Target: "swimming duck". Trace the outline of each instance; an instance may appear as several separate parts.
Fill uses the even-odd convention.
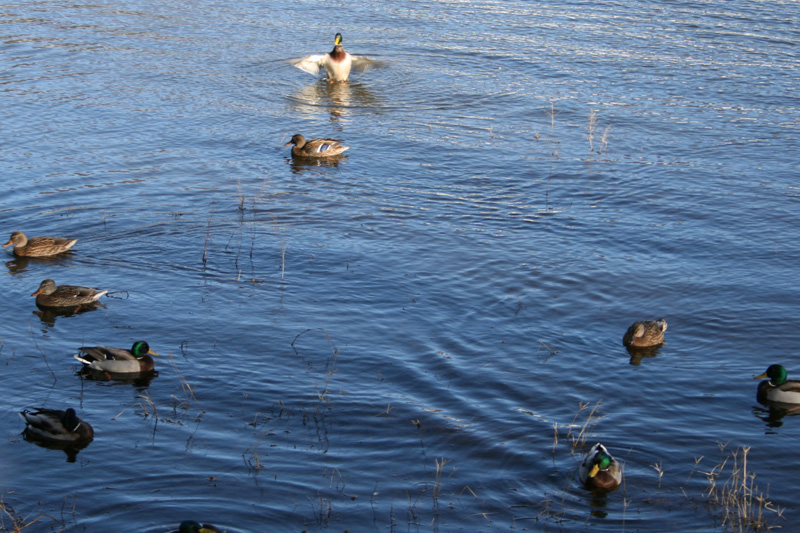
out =
[[[76,307],[95,302],[102,296],[108,292],[108,290],[99,290],[87,287],[66,285],[56,286],[55,282],[50,279],[45,279],[40,285],[39,289],[30,295],[36,297],[36,305],[43,307]]]
[[[224,531],[210,524],[201,524],[195,521],[183,521],[180,525],[178,531],[174,533],[224,533]]]
[[[781,365],[774,364],[769,366],[765,373],[755,377],[754,379],[759,379],[770,378],[759,383],[757,391],[757,401],[763,404],[769,401],[790,404],[800,404],[800,380],[787,380],[787,370]]]
[[[333,139],[314,139],[306,140],[301,134],[295,134],[292,138],[290,142],[286,143],[286,146],[293,145],[291,152],[293,157],[298,158],[321,158],[337,156],[350,148],[343,145],[338,141]]]
[[[623,338],[623,345],[630,347],[647,347],[659,345],[664,343],[664,333],[667,328],[667,322],[663,319],[652,321],[638,321],[631,325],[627,330]]]
[[[580,467],[580,478],[582,483],[591,488],[606,490],[612,490],[616,488],[620,485],[622,479],[622,475],[619,464],[601,443],[597,443],[590,450]]]
[[[85,444],[91,441],[94,435],[93,428],[89,424],[77,417],[74,409],[58,410],[40,408],[32,410],[24,410],[19,413],[27,425],[25,432],[32,438],[52,443],[67,444]]]
[[[328,77],[329,83],[348,81],[351,68],[355,68],[363,72],[365,72],[379,63],[367,57],[354,56],[345,51],[342,41],[342,37],[341,33],[336,33],[334,43],[334,47],[332,51],[326,54],[316,54],[297,59],[291,60],[289,63],[304,71],[314,75],[318,75],[320,67],[324,68]]]
[[[34,257],[41,257],[54,255],[68,251],[78,240],[59,237],[43,236],[29,238],[22,232],[17,231],[12,233],[8,242],[3,247],[14,245],[13,253],[17,256]]]
[[[146,341],[135,341],[130,350],[106,346],[86,347],[79,348],[80,353],[73,356],[86,366],[83,368],[117,374],[132,373],[145,373],[154,371],[154,361],[151,355],[159,355],[151,349]]]

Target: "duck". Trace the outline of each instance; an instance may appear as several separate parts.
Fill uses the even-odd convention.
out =
[[[21,230],[11,233],[10,240],[3,247],[14,245],[13,254],[22,257],[40,257],[56,255],[68,251],[78,240],[60,237],[44,236],[40,236],[28,238]]]
[[[317,76],[321,66],[325,69],[329,83],[340,82],[347,82],[352,68],[365,72],[379,64],[371,58],[351,55],[344,48],[341,33],[336,33],[334,41],[334,47],[331,52],[324,54],[315,54],[297,59],[290,60],[290,64],[304,71]]]
[[[145,373],[154,371],[154,361],[151,355],[159,356],[150,347],[146,341],[139,340],[134,342],[130,350],[106,346],[84,347],[79,348],[80,353],[74,355],[74,358],[84,364],[86,369],[117,374]]]
[[[63,285],[57,286],[52,279],[47,279],[42,281],[37,291],[30,295],[36,297],[36,305],[42,307],[78,307],[85,304],[90,304],[95,302],[101,297],[106,294],[109,290],[100,290],[87,287],[67,285]]]
[[[663,319],[657,320],[648,320],[636,322],[629,327],[623,337],[623,346],[638,348],[656,346],[664,343],[664,333],[667,329],[667,322]]]
[[[71,408],[60,410],[38,408],[30,410],[24,410],[19,413],[27,425],[26,430],[27,435],[34,439],[52,443],[77,445],[89,443],[95,434],[91,425],[77,417],[75,410]]]
[[[601,443],[597,443],[591,449],[584,459],[580,467],[580,479],[583,484],[591,488],[603,490],[612,490],[620,486],[622,475],[619,464],[616,460]]]
[[[210,524],[201,524],[198,522],[191,520],[181,522],[179,529],[175,533],[225,533],[221,529]]]
[[[800,404],[800,380],[787,380],[787,370],[780,364],[771,364],[763,374],[754,377],[754,379],[767,379],[759,383],[757,391],[757,401],[763,404],[767,402],[777,402],[787,404]]]
[[[291,153],[294,158],[323,158],[337,156],[350,148],[343,145],[338,141],[333,139],[314,139],[306,140],[301,134],[295,134],[285,146],[294,145],[291,150]]]

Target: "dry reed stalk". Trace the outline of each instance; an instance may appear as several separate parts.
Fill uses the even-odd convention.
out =
[[[747,456],[751,447],[740,447],[730,453],[730,457],[726,457],[721,463],[712,468],[710,472],[705,472],[709,486],[706,495],[706,502],[720,509],[722,513],[722,527],[734,532],[769,530],[771,527],[766,520],[765,511],[776,513],[777,517],[782,517],[784,509],[779,508],[770,501],[760,492],[755,484],[756,474],[752,472],[748,473]],[[719,484],[720,477],[731,459],[731,472],[725,483]],[[724,450],[726,445],[720,444],[720,449]]]
[[[594,132],[596,128],[597,122],[597,113],[595,109],[591,109],[590,112],[587,128],[588,134],[587,136],[589,141],[590,147],[590,152],[594,152],[593,142],[594,136]]]
[[[595,413],[601,404],[603,400],[598,400],[587,416],[586,420],[577,436],[573,436],[571,428],[567,436],[572,439],[571,447],[574,449],[577,448],[582,448],[586,445],[586,441],[589,435],[590,422],[592,430],[603,417],[604,416],[595,417]],[[575,415],[572,422],[574,424],[579,415],[588,407],[589,403],[579,403],[579,410]]]

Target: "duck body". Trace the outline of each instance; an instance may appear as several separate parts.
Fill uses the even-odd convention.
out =
[[[660,345],[664,343],[664,333],[667,328],[667,322],[663,319],[658,320],[649,320],[636,322],[629,327],[623,337],[623,344],[627,347],[650,347]]]
[[[86,304],[90,304],[95,302],[109,291],[105,290],[99,290],[92,288],[79,286],[65,285],[57,286],[53,280],[47,279],[42,282],[38,290],[31,294],[31,296],[36,296],[36,305],[42,307],[51,307],[55,308],[62,307],[77,307]]]
[[[324,158],[338,156],[350,148],[343,145],[338,141],[333,139],[314,139],[306,140],[301,134],[295,134],[292,138],[290,142],[286,143],[286,146],[293,145],[291,152],[294,158]]]
[[[40,408],[31,410],[24,410],[19,413],[27,425],[26,430],[27,435],[34,439],[56,444],[72,444],[77,445],[86,444],[93,439],[94,433],[92,426],[78,417],[73,409],[57,410]]]
[[[348,82],[351,69],[355,68],[363,72],[378,64],[370,58],[350,55],[343,47],[341,33],[336,33],[333,50],[326,54],[315,54],[289,61],[292,65],[304,71],[317,76],[321,67],[325,69],[329,83]]]
[[[615,489],[620,485],[622,478],[622,474],[619,464],[602,444],[597,443],[591,449],[584,459],[580,467],[580,478],[582,483],[590,488],[608,491]]]
[[[800,380],[788,380],[786,370],[782,365],[774,364],[768,367],[767,371],[753,379],[767,379],[759,383],[757,391],[757,402],[764,404],[771,402],[786,404],[796,404],[800,405]]]
[[[3,247],[14,245],[13,253],[17,256],[24,257],[40,257],[56,255],[68,251],[78,240],[59,237],[41,236],[28,238],[23,232],[12,232],[10,239]]]
[[[146,341],[135,341],[130,350],[106,346],[84,347],[79,348],[80,353],[74,355],[75,359],[84,364],[84,368],[97,371],[118,374],[148,373],[154,371],[154,361],[151,355],[159,355],[151,349]]]
[[[210,524],[201,524],[198,522],[189,520],[191,521],[182,521],[179,528],[175,533],[224,533],[222,530]]]

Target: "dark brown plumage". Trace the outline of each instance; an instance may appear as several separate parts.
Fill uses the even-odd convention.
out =
[[[638,321],[631,325],[627,330],[623,338],[623,345],[630,347],[647,347],[656,346],[664,343],[664,333],[667,328],[667,322],[663,319],[652,321]]]
[[[59,237],[43,236],[29,238],[21,231],[11,233],[10,240],[3,247],[14,245],[13,253],[17,256],[24,257],[39,257],[50,256],[69,251],[69,250],[78,240]]]
[[[291,152],[293,157],[298,158],[322,158],[338,156],[350,148],[343,145],[338,141],[333,139],[314,139],[306,140],[301,134],[295,134],[292,138],[290,142],[286,143],[286,146],[293,145]]]

